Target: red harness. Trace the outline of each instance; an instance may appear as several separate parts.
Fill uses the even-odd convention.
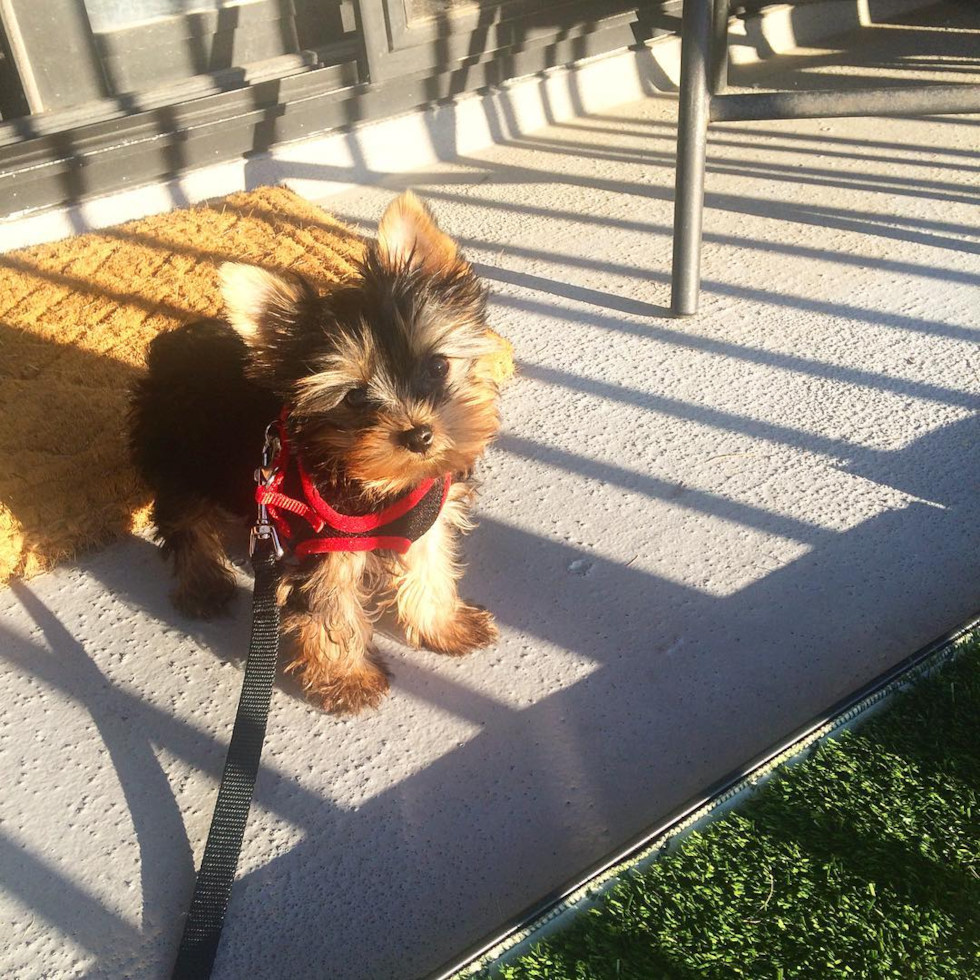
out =
[[[451,473],[439,479],[429,479],[378,512],[362,515],[347,515],[339,512],[324,500],[298,456],[290,452],[286,440],[284,426],[280,424],[280,448],[273,462],[274,471],[270,481],[255,488],[255,501],[264,505],[281,538],[290,542],[297,557],[334,552],[357,552],[387,550],[402,554],[434,524],[445,502],[452,480]]]

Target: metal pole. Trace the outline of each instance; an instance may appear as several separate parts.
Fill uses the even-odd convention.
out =
[[[356,23],[363,41],[364,56],[367,80],[376,84],[385,80],[384,64],[388,49],[387,32],[382,0],[358,0],[355,6]],[[362,76],[361,81],[365,80]]]
[[[714,96],[720,94],[726,90],[728,83],[728,32],[730,12],[730,0],[714,0],[712,29],[711,92]]]
[[[697,310],[700,281],[700,261],[706,144],[710,97],[708,78],[712,21],[712,0],[685,0],[683,11],[681,73],[678,119],[673,246],[671,310],[677,316],[693,315]]]
[[[962,85],[897,86],[886,88],[861,88],[835,91],[792,91],[723,95],[712,100],[710,114],[712,121],[735,121],[781,119],[825,118],[855,116],[908,116],[980,112],[980,85]]]

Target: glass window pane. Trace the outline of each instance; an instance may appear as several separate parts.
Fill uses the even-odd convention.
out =
[[[83,0],[92,29],[96,34],[149,23],[161,19],[237,6],[250,0],[140,0],[134,3],[129,0]]]
[[[474,0],[405,0],[407,16],[409,21],[445,16],[466,8],[476,8],[480,4]]]

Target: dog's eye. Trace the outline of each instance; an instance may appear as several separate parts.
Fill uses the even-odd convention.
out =
[[[368,400],[368,393],[366,387],[357,387],[349,390],[344,397],[344,402],[348,407],[355,408],[361,408],[365,406]]]
[[[447,376],[449,369],[449,359],[442,355],[432,355],[426,363],[425,372],[428,378],[434,382],[442,382]]]

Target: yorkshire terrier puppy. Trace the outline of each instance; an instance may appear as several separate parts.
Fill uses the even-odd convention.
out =
[[[499,429],[498,387],[493,366],[505,343],[487,328],[485,287],[427,209],[409,191],[390,204],[354,276],[321,295],[300,275],[278,275],[250,265],[225,264],[220,271],[227,321],[199,321],[158,336],[149,347],[147,375],[134,387],[131,410],[131,447],[135,464],[154,494],[154,524],[176,574],[175,606],[187,615],[207,617],[221,610],[236,590],[219,531],[230,521],[254,520],[257,491],[253,480],[267,425],[278,418],[278,452],[264,496],[287,552],[280,589],[284,630],[298,640],[293,669],[311,699],[331,711],[352,713],[379,703],[389,687],[387,671],[371,646],[374,619],[384,607],[392,605],[411,645],[459,656],[495,641],[493,616],[458,597],[457,536],[468,529],[474,465]]]

